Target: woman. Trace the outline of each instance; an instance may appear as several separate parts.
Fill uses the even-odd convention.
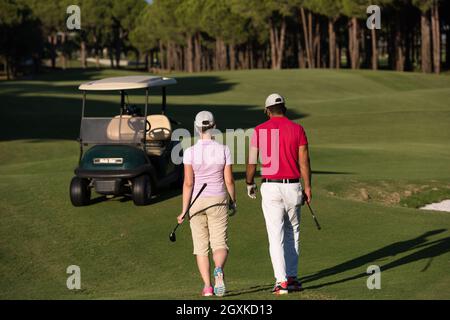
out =
[[[229,148],[213,140],[211,130],[215,128],[215,122],[212,113],[205,110],[196,115],[195,127],[200,136],[199,142],[185,151],[183,160],[184,166],[184,177],[182,214],[177,218],[180,224],[183,220],[183,216],[189,206],[192,195],[196,195],[204,183],[208,185],[191,209],[189,214],[195,255],[199,271],[204,283],[204,287],[202,291],[202,296],[223,296],[225,292],[224,274],[223,269],[228,256],[227,233],[228,220],[227,191],[231,199],[231,206],[234,210],[236,201],[231,155]],[[215,266],[214,273],[215,282],[214,289],[211,285],[209,257],[209,247],[211,247]]]

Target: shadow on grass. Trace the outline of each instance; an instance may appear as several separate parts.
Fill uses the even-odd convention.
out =
[[[303,284],[319,281],[327,277],[334,276],[351,270],[364,268],[369,264],[379,261],[418,249],[419,250],[406,256],[380,266],[381,271],[385,271],[399,266],[426,259],[430,259],[422,272],[426,272],[433,258],[441,255],[450,252],[450,237],[442,238],[431,242],[428,238],[444,232],[448,229],[440,229],[427,232],[415,238],[409,240],[397,242],[362,256],[356,258],[335,266],[323,270],[311,275],[300,278]],[[365,277],[369,275],[364,271],[348,277],[315,285],[306,286],[305,289],[316,289]]]
[[[26,94],[46,95],[44,93],[74,94],[79,93],[78,86],[83,83],[110,77],[123,77],[128,75],[135,76],[152,76],[152,74],[146,73],[130,73],[109,71],[105,72],[94,70],[71,69],[66,71],[57,71],[40,75],[32,79],[25,79],[0,82],[0,90],[4,89],[8,91],[8,95],[12,93],[18,96]],[[219,76],[204,75],[200,76],[193,75],[176,78],[178,84],[167,87],[167,93],[170,101],[170,96],[194,96],[211,94],[225,92],[233,89],[237,83],[227,81],[226,79]],[[129,96],[145,96],[145,90],[128,90]],[[150,88],[150,96],[159,96],[162,92],[162,88]],[[99,94],[105,94],[104,91]]]
[[[168,200],[172,198],[180,196],[182,192],[181,188],[170,188],[166,187],[168,188],[163,188],[159,189],[152,199],[149,206]],[[109,201],[117,201],[123,203],[131,202],[132,200],[131,196],[128,195],[109,198],[105,196],[100,195],[90,200],[89,206],[97,205],[97,204]]]
[[[79,135],[81,116],[81,99],[50,97],[13,97],[8,95],[3,98],[5,102],[0,108],[2,115],[0,122],[2,129],[0,133],[0,141],[7,141],[23,139],[36,140],[76,140]],[[227,129],[242,128],[242,129],[251,128],[267,120],[262,112],[250,105],[169,105],[167,115],[181,122],[181,126],[193,133],[193,123],[196,113],[205,110],[211,110],[215,115],[219,130],[223,132]],[[91,100],[87,105],[87,116],[112,117],[120,113],[119,104],[103,101],[96,102],[94,106]],[[297,120],[306,116],[306,115],[291,111],[290,117]],[[158,113],[160,109],[154,108],[150,113]]]
[[[368,264],[372,264],[413,250],[419,250],[406,256],[380,266],[381,271],[384,271],[417,261],[428,259],[426,266],[419,272],[426,272],[435,257],[450,252],[450,237],[443,238],[430,242],[429,237],[445,232],[448,229],[439,229],[427,232],[415,238],[404,241],[397,242],[362,256],[323,270],[311,275],[300,278],[303,285],[304,290],[311,290],[342,283],[349,281],[367,277],[369,275],[365,272],[361,272],[351,276],[336,280],[314,285],[305,286],[305,284],[316,282],[324,278],[337,275],[351,270],[365,268]],[[229,291],[228,297],[234,297],[247,294],[255,293],[272,290],[273,285],[268,284],[266,285],[258,285],[240,290]]]
[[[92,69],[71,69],[63,72],[53,72],[39,76],[33,81],[9,81],[0,83],[0,92],[2,99],[0,124],[2,128],[0,132],[0,141],[23,139],[64,139],[74,140],[78,137],[79,133],[82,99],[82,93],[77,89],[77,84],[115,74],[109,71],[105,72]],[[194,117],[199,111],[210,110],[214,113],[220,130],[236,128],[252,128],[267,120],[260,107],[243,103],[242,105],[228,105],[225,100],[223,105],[210,105],[207,100],[202,104],[194,105],[190,104],[174,105],[170,103],[170,96],[194,96],[225,92],[233,89],[236,84],[228,82],[218,76],[206,75],[202,76],[185,76],[178,78],[178,84],[168,89],[168,115],[182,123],[182,127],[192,131]],[[88,116],[111,117],[119,114],[119,107],[120,97],[118,93],[102,93],[88,94],[86,109]],[[150,113],[159,113],[161,103],[159,87],[150,94],[157,97],[151,97]],[[130,91],[130,104],[143,103],[144,90]],[[300,119],[306,116],[289,109],[289,117],[293,119]],[[72,81],[76,85],[61,83],[63,81]],[[116,75],[127,75],[123,72]]]
[[[274,285],[272,284],[268,284],[266,285],[259,285],[253,286],[249,288],[240,290],[231,290],[227,292],[226,297],[234,297],[246,294],[250,294],[255,293],[266,291],[269,292],[273,289]]]

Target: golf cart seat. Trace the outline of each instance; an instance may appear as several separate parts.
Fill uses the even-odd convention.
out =
[[[127,142],[140,141],[140,134],[142,126],[141,122],[139,118],[134,118],[129,115],[123,115],[121,116],[117,116],[110,121],[107,128],[107,136],[109,140],[116,142]]]
[[[165,115],[151,115],[147,117],[147,120],[150,124],[151,128],[147,135],[147,145],[146,150],[149,155],[156,156],[161,156],[164,152],[167,146],[171,139],[172,129],[170,121]]]

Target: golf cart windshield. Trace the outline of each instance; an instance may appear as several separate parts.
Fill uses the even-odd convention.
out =
[[[165,115],[166,103],[166,87],[177,83],[175,79],[158,76],[130,76],[124,77],[109,78],[93,81],[80,85],[79,89],[83,92],[83,101],[80,139],[82,144],[141,144],[146,145],[149,140],[157,141],[170,139],[171,127],[169,120]],[[93,91],[102,91],[119,92],[121,97],[120,106],[120,115],[113,117],[88,117],[85,112],[86,98],[86,93]],[[162,88],[162,114],[158,116],[156,115],[149,115],[149,90],[152,88]],[[128,100],[128,94],[124,91],[145,89],[145,106],[141,109],[131,105]]]
[[[81,138],[84,144],[139,144],[143,143],[145,133],[146,121],[144,117],[134,117],[127,115],[123,115],[112,118],[83,118],[81,125]]]

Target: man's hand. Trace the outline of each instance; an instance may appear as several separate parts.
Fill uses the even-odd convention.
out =
[[[254,182],[254,184],[247,185],[247,189],[248,195],[251,199],[255,199],[257,198],[256,196],[257,186]]]
[[[304,198],[304,202],[305,200],[308,204],[311,203],[312,199],[312,193],[311,188],[305,188],[305,190],[303,192]]]
[[[184,220],[184,213],[181,213],[177,218],[178,224],[182,224]]]

